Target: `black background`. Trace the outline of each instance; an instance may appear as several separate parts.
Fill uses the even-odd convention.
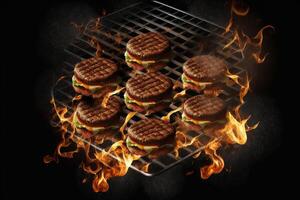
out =
[[[48,199],[65,198],[88,199],[100,198],[102,195],[91,194],[89,187],[80,183],[78,166],[79,158],[74,161],[62,160],[59,164],[46,166],[42,161],[43,156],[52,152],[58,140],[57,136],[48,123],[47,103],[44,111],[41,105],[48,98],[48,94],[40,93],[44,87],[48,90],[50,78],[40,81],[43,74],[50,73],[53,67],[59,60],[52,51],[61,49],[54,43],[50,42],[54,33],[48,32],[47,26],[49,15],[46,13],[54,13],[59,6],[70,1],[22,1],[13,3],[4,9],[2,20],[3,22],[1,30],[6,35],[2,37],[3,66],[1,68],[1,98],[5,101],[1,105],[1,134],[5,134],[1,139],[2,156],[1,185],[1,193],[6,199],[25,198],[36,198]],[[186,195],[208,196],[214,197],[219,195],[238,196],[237,193],[255,197],[262,192],[272,196],[281,193],[287,195],[291,194],[283,187],[290,183],[288,179],[295,176],[296,170],[292,165],[290,152],[294,147],[288,144],[287,138],[295,134],[287,127],[292,123],[291,117],[287,118],[289,113],[285,109],[286,95],[291,103],[296,101],[289,92],[295,84],[291,74],[291,66],[298,67],[292,63],[298,58],[292,53],[297,41],[293,41],[295,34],[298,14],[293,10],[297,7],[289,2],[267,1],[249,1],[248,4],[265,23],[272,24],[276,29],[276,34],[272,35],[270,46],[276,59],[271,67],[266,65],[265,71],[271,78],[266,85],[258,85],[252,90],[256,94],[262,94],[268,96],[275,104],[280,111],[280,118],[283,122],[280,146],[251,166],[249,174],[241,184],[228,184],[232,186],[201,181],[196,176],[188,177],[188,184],[184,185],[182,192],[178,194],[181,199]],[[118,1],[91,1],[83,1],[90,7],[94,8],[93,13],[99,12],[104,8],[109,12],[121,7]],[[179,1],[175,3],[169,0],[170,4],[181,9],[187,9],[189,4],[196,1]],[[144,191],[134,190],[135,195],[130,196],[143,199]],[[57,43],[67,44],[68,40],[62,37]],[[200,189],[195,192],[192,188],[198,184]],[[204,1],[212,7],[217,4]],[[78,16],[78,20],[86,21],[83,14],[83,19]],[[126,192],[122,191],[122,197],[126,198]],[[82,3],[79,1],[72,1],[71,4]],[[47,53],[51,58],[51,62],[47,60]],[[128,184],[126,178],[123,184]],[[259,82],[264,78],[257,78]],[[130,172],[133,177],[138,176]],[[121,2],[126,5],[126,0]],[[172,175],[166,177],[172,179]],[[46,56],[42,52],[47,52]],[[110,196],[120,198],[120,196]]]

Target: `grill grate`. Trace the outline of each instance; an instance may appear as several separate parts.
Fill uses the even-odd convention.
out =
[[[223,48],[228,41],[231,33],[223,34],[224,28],[206,20],[192,15],[156,1],[151,1],[144,3],[138,3],[113,13],[102,18],[102,25],[100,30],[94,31],[88,28],[65,50],[67,54],[63,69],[63,74],[69,77],[60,82],[54,89],[54,93],[58,106],[67,106],[70,113],[73,112],[71,105],[73,98],[75,94],[72,88],[71,81],[74,65],[84,59],[95,56],[95,49],[89,45],[91,37],[95,38],[101,45],[103,49],[103,56],[116,61],[122,70],[122,81],[121,85],[124,87],[126,82],[132,75],[124,60],[124,53],[126,48],[126,44],[129,39],[141,33],[145,33],[151,31],[159,32],[165,35],[170,41],[172,50],[174,56],[170,63],[163,69],[159,71],[174,80],[179,80],[182,73],[182,64],[189,58],[200,53],[213,54],[223,58],[228,62],[229,70],[234,73],[239,74],[246,72],[243,68],[237,67],[243,59],[242,55],[237,52],[237,47],[232,46],[225,51]],[[176,158],[174,152],[169,153],[156,159],[152,159],[145,157],[133,162],[131,168],[147,176],[152,176],[160,173],[172,167],[186,159],[198,153],[213,139],[201,133],[197,133],[199,140],[203,144],[199,147],[189,146],[179,150],[179,157]],[[88,140],[76,135],[78,139],[89,143],[96,149],[100,151],[106,149],[115,141],[119,139],[117,135],[104,142],[103,144],[97,144],[97,134],[88,139]],[[236,92],[238,88],[234,86],[226,89],[221,95],[224,100],[234,102]],[[178,101],[174,101],[167,109],[151,116],[154,117],[161,117],[182,104]],[[138,114],[129,121],[128,126],[138,120],[146,117],[142,114]],[[143,171],[140,166],[144,165],[149,163],[151,164],[148,172]],[[124,105],[123,112],[123,119],[129,111]],[[197,136],[195,132],[190,132],[188,138]],[[123,40],[117,43],[114,38],[117,36]],[[52,120],[53,125],[58,125],[57,120]]]

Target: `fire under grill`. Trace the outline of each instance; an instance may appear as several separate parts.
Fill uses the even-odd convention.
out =
[[[220,57],[227,61],[230,72],[240,75],[246,70],[238,66],[244,57],[238,52],[238,48],[232,45],[224,51],[223,47],[227,44],[232,33],[223,34],[224,28],[206,20],[192,15],[185,12],[156,1],[148,1],[150,2],[137,3],[110,14],[102,18],[101,27],[95,31],[90,25],[96,21],[91,22],[80,36],[73,41],[65,51],[66,55],[62,72],[65,77],[53,90],[57,105],[67,107],[69,112],[73,113],[72,100],[75,95],[72,86],[71,79],[75,64],[85,59],[95,56],[95,48],[91,47],[90,42],[91,38],[97,39],[103,51],[102,56],[109,58],[117,62],[121,70],[121,75],[122,79],[121,86],[125,86],[127,80],[133,75],[125,63],[124,56],[127,41],[131,38],[139,34],[151,31],[163,33],[170,41],[172,51],[174,55],[172,59],[167,66],[159,71],[175,81],[180,81],[180,77],[182,73],[182,64],[189,58],[195,55],[204,54],[212,54]],[[180,149],[178,157],[172,152],[154,159],[147,157],[143,157],[133,162],[131,168],[147,176],[151,176],[156,175],[165,171],[198,153],[203,150],[206,145],[215,138],[206,135],[202,133],[189,132],[187,137],[192,140],[196,135],[201,144],[199,148],[192,145]],[[116,133],[116,136],[107,139],[100,145],[97,141],[97,135],[91,136],[91,138],[82,138],[81,135],[75,135],[77,139],[88,143],[97,150],[101,151],[106,150],[115,142],[121,138]],[[232,104],[238,102],[237,94],[240,89],[236,86],[226,88],[219,96]],[[160,118],[180,106],[182,102],[175,100],[168,108],[161,112],[151,115],[151,117]],[[127,127],[146,116],[138,113],[129,122]],[[124,105],[122,116],[123,120],[130,111]],[[59,120],[54,118],[51,122],[53,126],[58,126]],[[140,166],[144,166],[150,164],[148,171],[142,170]],[[176,123],[173,117],[170,123]],[[118,96],[123,99],[123,92]],[[116,37],[121,38],[121,40],[117,42]],[[180,88],[175,90],[179,92]],[[193,95],[191,92],[187,95]]]

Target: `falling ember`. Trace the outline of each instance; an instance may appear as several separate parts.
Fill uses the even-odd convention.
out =
[[[224,167],[224,161],[221,156],[220,157],[217,153],[217,150],[221,147],[221,143],[220,142],[216,140],[217,141],[212,141],[205,149],[204,151],[210,158],[212,162],[210,165],[202,167],[200,170],[200,172],[202,179],[208,179],[212,174],[216,174],[221,172]]]

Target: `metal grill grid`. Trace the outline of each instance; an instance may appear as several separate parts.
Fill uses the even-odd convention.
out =
[[[63,69],[63,73],[69,78],[65,79],[56,86],[54,90],[56,101],[59,106],[67,106],[70,113],[73,112],[71,105],[73,98],[75,94],[72,88],[71,81],[74,65],[84,59],[95,56],[95,49],[90,46],[89,42],[92,37],[97,39],[103,49],[103,56],[116,61],[121,69],[122,81],[121,85],[125,86],[126,82],[132,75],[124,60],[124,53],[126,48],[126,44],[129,39],[139,34],[151,31],[159,32],[163,34],[170,40],[172,51],[174,56],[170,63],[163,69],[159,71],[175,81],[180,79],[182,72],[182,65],[190,57],[203,53],[213,54],[223,58],[228,62],[229,70],[234,73],[238,74],[245,73],[244,69],[237,67],[243,58],[241,54],[237,53],[237,47],[232,46],[224,51],[223,48],[228,41],[232,33],[222,34],[225,29],[215,24],[159,2],[154,1],[145,3],[138,3],[113,13],[102,18],[102,26],[100,30],[94,31],[89,28],[79,37],[65,50],[67,54]],[[191,132],[188,136],[189,139],[198,135],[199,140],[202,145],[201,147],[189,146],[179,150],[179,157],[176,158],[174,152],[169,153],[156,159],[151,159],[147,157],[143,157],[133,163],[131,168],[147,176],[152,176],[160,173],[166,170],[201,151],[213,138],[208,137],[202,133],[197,133]],[[98,150],[105,150],[115,141],[121,138],[117,135],[113,136],[102,144],[95,143],[97,136],[93,136],[87,140],[78,135],[78,139],[89,143]],[[221,95],[224,100],[233,102],[238,88],[234,86],[225,90]],[[182,104],[178,101],[174,101],[169,107],[163,111],[153,115],[150,117],[161,117]],[[138,120],[146,117],[142,114],[138,114],[129,121],[128,126]],[[143,171],[140,166],[151,162],[148,172]],[[124,105],[122,119],[130,112]],[[117,35],[121,37],[122,41],[118,43],[114,40]],[[55,119],[52,123],[58,125]],[[86,27],[90,27],[93,22]]]

